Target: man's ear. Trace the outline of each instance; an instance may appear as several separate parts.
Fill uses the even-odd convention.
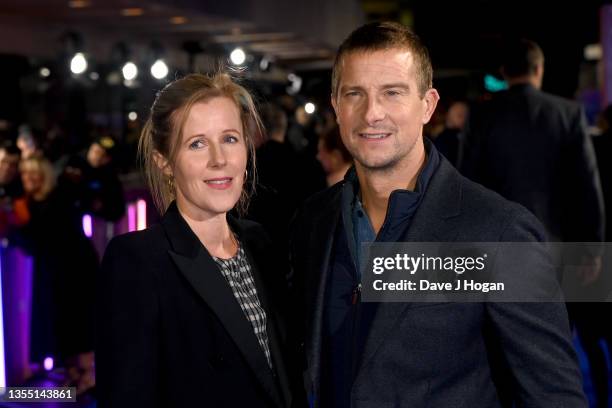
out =
[[[168,161],[161,153],[156,150],[153,153],[153,159],[155,163],[158,167],[164,174],[165,175],[171,178],[173,177],[171,166],[170,166]]]
[[[436,89],[435,88],[431,88],[427,90],[422,100],[424,107],[423,116],[422,118],[423,124],[427,124],[431,118],[434,112],[440,97]]]

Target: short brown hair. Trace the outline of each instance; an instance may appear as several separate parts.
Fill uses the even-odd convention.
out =
[[[514,38],[506,41],[503,54],[502,63],[502,73],[509,78],[517,78],[527,75],[531,75],[535,73],[538,66],[544,63],[544,55],[539,45],[533,41],[523,38],[518,39]]]
[[[150,111],[150,115],[142,131],[139,142],[139,155],[143,163],[148,184],[155,204],[159,212],[163,213],[175,197],[173,184],[158,166],[154,158],[156,152],[162,155],[172,167],[182,139],[182,130],[191,109],[196,103],[203,102],[215,97],[227,97],[233,101],[240,111],[248,158],[248,181],[237,204],[237,209],[242,215],[246,210],[250,194],[254,191],[256,172],[254,138],[256,133],[262,131],[262,125],[252,97],[246,89],[237,83],[227,73],[218,73],[211,76],[200,74],[190,74],[168,84],[158,93]]]
[[[418,87],[421,98],[433,85],[433,70],[428,50],[417,35],[404,25],[394,22],[376,22],[363,25],[352,32],[340,46],[337,52],[332,71],[332,96],[336,97],[340,80],[340,72],[345,55],[354,52],[371,52],[394,48],[402,48],[407,49],[414,55]]]

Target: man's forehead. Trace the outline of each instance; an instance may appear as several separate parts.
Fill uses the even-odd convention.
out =
[[[342,85],[351,85],[346,82],[366,80],[376,82],[380,81],[385,82],[394,78],[398,80],[414,80],[414,76],[415,70],[413,53],[408,48],[391,48],[391,49],[356,51],[351,52],[344,56],[341,62],[341,70],[340,81]]]

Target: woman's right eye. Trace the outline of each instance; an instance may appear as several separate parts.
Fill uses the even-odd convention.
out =
[[[201,148],[205,146],[205,145],[204,141],[203,141],[199,139],[195,140],[189,144],[189,149],[191,149],[193,150]]]

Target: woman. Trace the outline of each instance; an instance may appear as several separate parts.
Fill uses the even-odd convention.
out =
[[[159,210],[165,213],[160,223],[146,230],[117,237],[110,242],[103,261],[103,272],[100,278],[96,362],[100,407],[283,407],[292,405],[291,382],[284,351],[285,333],[277,314],[280,299],[284,294],[282,273],[276,270],[261,229],[252,223],[235,219],[228,214],[234,207],[244,210],[247,196],[244,184],[251,184],[254,171],[252,130],[261,126],[253,102],[247,91],[222,73],[212,77],[193,74],[172,82],[158,94],[140,139],[140,152],[144,159],[149,186]]]
[[[25,196],[13,202],[19,228],[15,231],[14,241],[32,255],[34,272],[32,306],[31,345],[30,352],[32,361],[40,363],[47,357],[53,357],[57,366],[66,368],[67,383],[77,387],[77,392],[81,393],[93,386],[94,306],[92,298],[95,276],[98,269],[98,257],[92,244],[84,235],[81,225],[81,213],[72,205],[74,201],[55,186],[55,177],[51,163],[43,158],[34,156],[23,160],[19,165]]]

